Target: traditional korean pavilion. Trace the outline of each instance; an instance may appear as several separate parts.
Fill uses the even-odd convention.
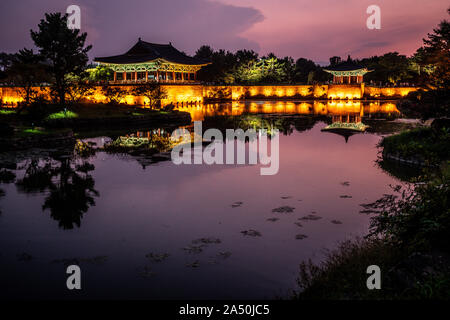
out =
[[[107,66],[114,71],[114,82],[142,82],[149,81],[172,82],[191,82],[196,80],[198,71],[204,66],[208,65],[209,63],[186,55],[173,47],[171,43],[167,44],[156,44],[143,41],[139,38],[138,42],[128,51],[125,54],[107,57],[98,57],[93,60],[99,64]]]
[[[359,84],[363,83],[363,76],[367,73],[372,71],[363,66],[355,64],[351,61],[349,56],[349,58],[347,61],[336,65],[325,68],[323,70],[333,75],[333,84]]]

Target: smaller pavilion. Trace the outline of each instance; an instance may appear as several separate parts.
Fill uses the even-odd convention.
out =
[[[210,63],[186,55],[173,47],[171,43],[167,44],[156,44],[143,41],[139,38],[138,42],[129,50],[124,54],[115,56],[103,57],[98,57],[93,60],[100,65],[104,65],[110,68],[114,71],[114,82],[128,83],[154,81],[174,83],[191,82],[197,80],[197,72],[203,67]]]
[[[333,75],[333,84],[359,84],[363,83],[363,76],[367,73],[372,71],[363,66],[354,63],[349,59],[345,62],[341,63],[334,66],[323,68],[323,70]]]

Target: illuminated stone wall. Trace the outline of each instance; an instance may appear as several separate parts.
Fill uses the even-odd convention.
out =
[[[364,89],[364,96],[366,97],[377,98],[397,98],[406,96],[408,93],[413,92],[418,90],[418,88],[416,87],[383,87],[385,88],[366,86]]]
[[[179,104],[195,104],[203,101],[203,85],[163,85],[163,87],[167,93],[167,98],[162,101],[163,106],[170,103]],[[23,101],[22,89],[14,87],[0,87],[0,98],[2,99],[2,103],[8,105],[17,105],[17,103]],[[132,92],[133,86],[119,86],[128,93],[121,101],[121,103],[125,103],[131,105],[139,105],[148,104],[148,99],[141,96],[135,96]],[[107,99],[102,92],[102,86],[96,86],[94,92],[87,100],[94,103],[106,103]],[[42,95],[49,100],[49,88],[47,87],[41,88],[36,86],[34,89],[40,95]]]
[[[320,97],[326,98],[328,87],[327,85],[271,85],[273,86],[265,85],[256,85],[254,86],[231,86],[233,100],[251,99],[258,98],[322,98]]]
[[[167,94],[167,98],[162,100],[162,104],[166,105],[170,103],[179,104],[194,104],[199,103],[203,101],[203,85],[163,85],[162,87],[166,90]],[[125,103],[131,105],[139,105],[148,104],[148,99],[142,96],[137,96],[132,93],[133,86],[121,86],[119,87],[129,93],[122,99],[121,103]],[[98,86],[95,88],[95,92],[93,96],[87,99],[92,102],[99,103],[104,103],[108,101],[102,92],[102,88]]]
[[[383,88],[360,85],[277,85],[269,86],[265,85],[257,86],[208,86],[199,84],[195,85],[188,85],[180,84],[178,85],[162,85],[167,92],[167,98],[162,101],[163,106],[173,102],[175,105],[198,104],[204,101],[224,100],[267,99],[297,98],[302,99],[318,98],[329,99],[350,99],[373,98],[377,99],[390,98],[398,98],[406,96],[410,92],[419,89],[415,87],[389,87]],[[12,106],[23,100],[20,88],[10,87],[0,87],[0,95],[3,104]],[[121,86],[122,89],[126,90],[129,94],[124,97],[121,102],[132,105],[140,105],[148,103],[147,98],[140,96],[136,96],[132,94],[133,86]],[[87,99],[95,103],[105,103],[107,100],[103,94],[100,86],[97,86],[93,95]],[[33,88],[48,99],[49,96],[49,87],[41,88]]]

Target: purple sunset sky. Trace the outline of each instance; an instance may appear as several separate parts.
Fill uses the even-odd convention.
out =
[[[122,54],[140,38],[149,42],[166,43],[171,41],[178,49],[192,55],[201,44],[208,44],[217,49],[222,48],[233,51],[243,48],[252,49],[263,55],[272,52],[279,56],[305,57],[324,64],[332,55],[360,57],[382,54],[391,51],[397,51],[410,56],[422,43],[422,39],[442,20],[448,18],[446,11],[450,3],[446,0],[251,0],[130,0],[126,1],[100,0],[91,1],[85,0],[0,0],[0,51],[15,52],[24,47],[33,47],[29,33],[29,29],[35,29],[45,12],[64,12],[69,4],[76,4],[81,7],[82,31],[88,32],[88,43],[94,45],[89,57]],[[370,30],[366,28],[366,8],[373,3],[381,7],[381,30]]]

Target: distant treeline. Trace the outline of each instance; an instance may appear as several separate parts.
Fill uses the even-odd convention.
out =
[[[205,44],[197,50],[195,57],[212,63],[199,71],[198,78],[203,81],[214,83],[239,84],[278,83],[302,83],[306,84],[323,83],[332,80],[332,75],[324,71],[322,67],[311,60],[303,58],[295,60],[291,57],[279,58],[273,53],[260,57],[254,50],[239,50],[234,53],[223,50],[215,50]],[[351,62],[365,67],[373,71],[365,75],[365,82],[372,82],[376,84],[398,84],[402,83],[419,84],[425,80],[423,76],[424,72],[418,56],[407,57],[396,52],[391,52],[380,56],[375,56],[358,60],[350,57],[343,61],[340,57],[334,56],[329,59],[329,66],[334,66],[344,62]]]

